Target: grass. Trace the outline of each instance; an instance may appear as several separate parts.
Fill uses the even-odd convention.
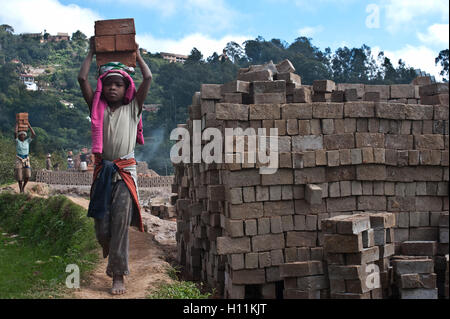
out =
[[[158,288],[159,289],[146,297],[152,299],[207,299],[214,295],[215,291],[209,292],[202,292],[204,288],[202,283],[200,283],[200,288],[196,283],[187,281],[178,280],[178,275],[180,272],[179,268],[175,267],[170,267],[166,270],[168,274],[171,279],[175,280],[175,282],[168,284],[163,284]]]
[[[98,258],[94,229],[92,221],[86,217],[86,210],[72,202],[63,196],[56,196],[48,199],[34,198],[21,194],[2,193],[0,198],[0,298],[59,298],[71,292],[65,285],[66,277],[71,274],[65,272],[67,264],[76,264],[80,269],[81,276],[94,268]]]

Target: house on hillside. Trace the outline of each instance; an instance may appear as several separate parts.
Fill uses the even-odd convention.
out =
[[[180,63],[184,64],[188,57],[187,55],[176,54],[170,53],[160,52],[160,54],[163,58],[171,63]]]
[[[70,37],[68,33],[60,32],[58,32],[57,35],[49,35],[47,39],[48,42],[52,42],[69,41],[70,39]]]
[[[44,37],[42,33],[42,32],[40,33],[22,33],[21,35],[22,37],[34,39],[39,40],[40,43],[43,43],[44,41]]]
[[[36,91],[39,89],[36,83],[35,84],[34,76],[30,74],[22,74],[20,75],[20,79],[25,85],[27,90],[32,91]]]

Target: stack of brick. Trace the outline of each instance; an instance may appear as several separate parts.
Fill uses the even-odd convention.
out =
[[[445,298],[448,299],[449,299],[449,254],[448,254],[445,256],[446,260],[446,264],[445,281]]]
[[[438,290],[436,286],[436,275],[434,272],[434,260],[428,257],[412,256],[394,256],[392,260],[395,278],[395,284],[398,290],[400,299],[438,299]]]
[[[110,20],[95,21],[95,44],[97,65],[100,66],[109,62],[120,62],[128,66],[135,67],[136,65],[136,53],[135,30],[134,19],[114,19]]]
[[[18,131],[28,131],[28,113],[17,113],[16,116],[16,123],[18,127]]]
[[[284,299],[329,299],[329,284],[328,279],[324,272],[323,261],[305,261],[303,262],[299,262],[285,263],[280,266],[280,276],[284,282],[284,290],[283,295]]]
[[[151,208],[150,213],[153,215],[162,219],[170,219],[175,217],[176,215],[176,211],[174,206],[168,205],[152,205]]]
[[[419,92],[421,104],[430,105],[449,105],[449,87],[448,83],[434,83],[426,85],[420,87]]]
[[[330,285],[330,293],[332,299],[382,299],[382,288],[380,282],[380,274],[376,265],[380,258],[380,247],[375,245],[375,231],[371,227],[370,217],[366,214],[362,213],[353,215],[340,215],[322,221],[322,232],[324,232],[324,245],[325,259],[328,266],[328,273]]]
[[[363,101],[365,86],[360,84],[333,87],[332,81],[316,82],[317,91],[301,84],[301,79],[293,73],[291,64],[285,61],[276,65],[272,63],[240,70],[237,80],[224,84],[203,84],[200,91],[194,94],[188,121],[183,127],[193,136],[195,124],[204,133],[207,128],[218,128],[223,134],[226,127],[240,130],[278,128],[278,171],[271,175],[261,175],[259,169],[263,164],[256,162],[209,164],[200,161],[201,149],[194,149],[192,137],[190,163],[175,164],[175,178],[172,191],[177,193],[176,201],[178,224],[178,249],[180,261],[192,276],[222,288],[226,296],[242,298],[257,287],[261,296],[273,296],[283,282],[279,268],[285,263],[312,261],[312,255],[321,251],[324,241],[320,220],[332,217],[364,212],[389,212],[396,215],[395,241],[399,243],[409,240],[438,240],[439,226],[435,216],[448,209],[448,105],[415,105],[389,102],[392,92],[398,97],[410,88],[386,86],[382,92],[389,92],[388,102]],[[237,159],[250,156],[247,139],[243,153],[237,151],[234,144],[231,153],[221,155]],[[343,102],[310,102],[311,93],[336,100],[344,98]],[[387,269],[387,252],[394,246],[387,242],[382,249],[383,261],[378,261]],[[380,260],[380,247],[374,247],[376,257],[371,263]],[[380,233],[392,235],[392,226]]]
[[[395,254],[394,232],[394,228],[396,224],[395,215],[391,213],[367,213],[370,218],[371,227],[374,233],[374,243],[379,249],[379,259],[375,263],[378,267],[380,275],[381,286],[383,298],[387,298],[392,294],[391,290],[393,282],[393,270],[389,258]]]
[[[439,295],[440,298],[444,298],[446,295],[446,289],[448,289],[448,286],[446,286],[447,280],[447,267],[448,261],[447,257],[449,250],[449,231],[448,233],[449,216],[448,212],[440,213],[439,220],[439,241],[437,245],[437,253],[435,257],[435,271],[437,275],[437,280]]]

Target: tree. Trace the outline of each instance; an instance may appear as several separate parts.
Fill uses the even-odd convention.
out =
[[[435,64],[436,64],[440,63],[442,70],[440,73],[441,76],[446,76],[447,78],[442,79],[446,82],[450,81],[449,80],[449,49],[445,49],[445,50],[440,51],[438,57],[435,58]]]
[[[14,28],[11,26],[6,24],[2,24],[1,26],[0,24],[0,32],[2,32],[12,34],[14,33]]]
[[[87,36],[83,33],[80,31],[78,30],[72,34],[71,40],[77,42],[83,42],[87,41]]]
[[[199,63],[203,60],[203,56],[201,52],[196,48],[194,47],[191,51],[190,56],[189,54],[187,61],[186,59],[186,63]]]

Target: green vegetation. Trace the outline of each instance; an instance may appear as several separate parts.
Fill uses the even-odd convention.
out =
[[[79,267],[81,276],[93,269],[97,260],[97,247],[92,220],[86,218],[86,210],[62,196],[57,196],[47,199],[37,198],[7,193],[2,193],[0,197],[0,256],[0,274],[0,298],[57,298],[71,292],[65,286],[65,281],[69,273],[65,273],[68,264],[75,264]]]
[[[310,84],[317,79],[329,79],[342,83],[393,84],[410,83],[415,76],[414,68],[408,68],[402,60],[392,61],[381,52],[377,57],[373,57],[370,47],[363,45],[359,48],[340,47],[333,53],[329,47],[322,51],[313,45],[311,38],[300,37],[289,43],[280,39],[265,40],[262,36],[253,40],[249,40],[240,45],[232,41],[226,45],[225,50],[230,59],[220,60],[218,53],[206,58],[194,47],[185,64],[170,64],[158,54],[146,54],[142,56],[151,69],[154,77],[146,103],[162,105],[157,113],[145,112],[143,116],[145,146],[136,147],[136,158],[141,161],[148,161],[149,167],[161,174],[172,173],[173,169],[169,157],[170,149],[174,142],[169,140],[170,132],[180,123],[185,123],[188,116],[188,107],[191,103],[194,92],[199,91],[202,83],[223,83],[235,79],[239,69],[254,64],[262,64],[271,60],[277,63],[287,58],[293,63],[304,84]],[[88,109],[82,97],[77,81],[77,75],[82,62],[87,52],[88,40],[86,36],[78,31],[72,34],[71,40],[57,43],[41,43],[36,39],[14,34],[14,28],[7,25],[0,25],[0,124],[0,132],[9,137],[14,128],[15,112],[30,112],[30,123],[35,127],[38,137],[31,150],[38,153],[73,150],[77,151],[90,144],[90,123],[88,119]],[[18,74],[24,71],[24,65],[40,66],[46,71],[36,79],[46,91],[28,92],[19,81]],[[435,62],[442,66],[444,76],[448,79],[448,49],[441,51]],[[90,70],[91,85],[95,87],[96,67],[94,62]],[[134,77],[137,87],[142,82],[141,74],[138,69]],[[74,105],[73,109],[63,106],[59,100],[71,101]],[[12,64],[13,59],[19,59],[23,64]]]

